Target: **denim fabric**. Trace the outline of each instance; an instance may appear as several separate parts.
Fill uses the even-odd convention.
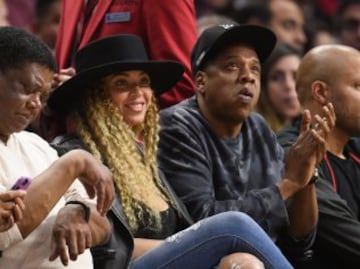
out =
[[[215,267],[224,256],[237,252],[245,252],[253,254],[263,261],[266,269],[286,269],[292,267],[277,247],[255,221],[245,214],[238,212],[225,212],[205,219],[196,223],[187,229],[180,232],[166,239],[164,243],[131,262],[130,269],[163,269],[167,268],[176,269],[209,269]]]

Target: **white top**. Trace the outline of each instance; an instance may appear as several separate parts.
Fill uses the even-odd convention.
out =
[[[0,269],[56,269],[60,268],[79,269],[88,269],[93,267],[91,255],[89,249],[80,255],[76,261],[70,261],[67,267],[63,266],[59,258],[52,262],[49,261],[52,231],[52,229],[57,213],[64,205],[66,200],[79,195],[88,198],[82,185],[79,181],[75,181],[61,200],[56,205],[43,222],[24,240],[16,224],[6,232],[0,232],[0,250],[3,251],[0,260]],[[13,185],[20,176],[28,176],[33,178],[50,166],[58,157],[56,151],[50,147],[48,143],[35,134],[23,131],[23,132],[12,134],[6,144],[0,141],[0,186],[4,187],[8,190]]]

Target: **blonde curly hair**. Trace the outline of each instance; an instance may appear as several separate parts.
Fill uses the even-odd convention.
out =
[[[133,232],[137,231],[140,223],[161,229],[160,213],[155,204],[161,199],[169,204],[168,196],[159,179],[157,159],[159,123],[158,111],[154,96],[146,114],[143,126],[137,126],[135,131],[125,122],[118,110],[113,104],[107,95],[102,85],[100,85],[89,91],[89,93],[84,99],[82,104],[75,114],[75,122],[78,134],[83,141],[94,155],[111,169],[113,176],[116,189],[123,207],[124,212],[127,217],[130,227]],[[142,132],[145,149],[142,155],[135,142],[136,138],[135,133]]]

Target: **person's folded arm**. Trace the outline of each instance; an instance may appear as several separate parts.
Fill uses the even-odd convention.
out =
[[[110,208],[114,195],[114,191],[112,181],[112,177],[110,171],[99,163],[88,153],[82,150],[75,150],[66,154],[53,163],[51,166],[35,178],[29,187],[24,200],[25,206],[23,217],[17,224],[19,230],[24,238],[32,232],[45,218],[51,210],[64,194],[76,178],[80,177],[82,182],[90,196],[97,194],[97,207],[103,215],[106,210]]]
[[[104,244],[109,239],[112,230],[109,222],[106,216],[101,216],[98,212],[93,204],[90,204],[85,201],[78,201],[69,201],[59,212],[55,221],[52,234],[51,253],[49,259],[52,261],[59,257],[64,265],[68,265],[69,259],[74,260],[88,248]]]

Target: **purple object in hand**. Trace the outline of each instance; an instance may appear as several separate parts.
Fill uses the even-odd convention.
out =
[[[22,190],[26,190],[28,188],[32,181],[31,178],[27,177],[20,177],[12,187],[11,190],[17,190],[21,189]]]

